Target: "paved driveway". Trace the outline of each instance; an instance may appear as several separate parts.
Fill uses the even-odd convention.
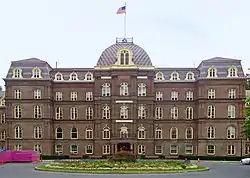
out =
[[[102,178],[100,177],[106,178],[110,178],[108,177],[115,178],[127,177],[136,178],[140,178],[152,176],[152,175],[100,175],[78,174],[74,174],[62,173],[52,173],[35,171],[33,168],[35,164],[6,164],[0,168],[0,178],[71,178],[69,177],[78,178]],[[238,163],[231,163],[207,162],[203,162],[201,163],[211,168],[211,170],[210,171],[202,172],[190,173],[172,174],[168,174],[166,177],[166,174],[162,174],[154,175],[153,176],[159,178],[192,178],[249,178],[250,176],[250,166],[243,166]]]

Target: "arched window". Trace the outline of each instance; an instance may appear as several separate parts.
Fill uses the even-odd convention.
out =
[[[176,127],[172,127],[170,130],[170,139],[178,139],[178,129]]]
[[[126,83],[121,83],[120,86],[120,96],[128,96],[129,95],[128,88],[128,84]]]
[[[232,126],[229,126],[227,129],[227,138],[230,139],[235,139],[236,137],[236,128]]]
[[[53,80],[57,81],[61,81],[64,80],[62,73],[59,72],[55,74],[55,79]]]
[[[208,108],[207,113],[207,117],[210,118],[215,118],[215,106],[213,105],[209,105]]]
[[[160,81],[165,80],[164,75],[162,72],[157,72],[156,74],[156,78],[155,79]]]
[[[159,107],[156,107],[155,110],[155,119],[158,119],[156,120],[161,119],[163,118],[163,108]]]
[[[70,114],[71,120],[75,120],[78,119],[78,108],[76,107],[71,107],[70,110]]]
[[[215,128],[211,126],[209,126],[207,130],[207,138],[210,139],[214,139],[215,137]]]
[[[71,127],[71,139],[78,139],[78,132],[77,128],[73,127],[72,129]]]
[[[128,50],[122,50],[120,53],[120,65],[129,65],[130,63],[130,55]]]
[[[92,120],[93,118],[93,108],[91,107],[87,107],[86,110],[86,119],[88,120]]]
[[[228,76],[226,77],[238,77],[237,72],[238,72],[237,67],[233,66],[229,68],[228,69]]]
[[[103,129],[103,139],[110,139],[110,128],[106,127]]]
[[[87,72],[85,75],[85,80],[90,81],[94,80],[93,79],[93,74],[91,72]]]
[[[41,106],[37,105],[35,106],[34,107],[34,118],[38,118],[37,119],[42,117],[42,111]]]
[[[40,126],[35,126],[34,129],[34,139],[41,139],[42,137],[42,130]]]
[[[173,107],[172,109],[171,107],[171,119],[178,119],[178,108],[177,107]]]
[[[22,70],[18,68],[14,68],[12,71],[12,78],[22,78]]]
[[[138,119],[146,119],[146,107],[142,105],[141,104],[138,108]]]
[[[120,118],[123,119],[128,119],[128,106],[124,105],[123,104],[120,108]]]
[[[15,129],[15,139],[22,139],[23,135],[23,130],[20,126],[16,126]]]
[[[235,118],[236,116],[236,109],[235,105],[229,105],[228,108],[228,118]]]
[[[63,129],[59,127],[57,128],[56,129],[56,139],[63,139]]]
[[[138,86],[138,96],[146,96],[146,84],[143,83],[139,83]]]
[[[3,130],[0,135],[0,140],[5,140],[6,138],[6,132],[7,131]]]
[[[186,139],[193,139],[193,128],[191,127],[187,127],[185,131],[186,135]]]
[[[85,138],[88,139],[93,139],[93,129],[92,128],[88,128],[86,129]]]
[[[106,83],[102,85],[102,96],[111,96],[111,91],[110,84],[108,83]]]
[[[141,125],[138,129],[138,133],[137,136],[138,134],[138,139],[146,139],[146,132],[144,127],[142,126]]]
[[[175,72],[174,71],[171,75],[170,81],[171,80],[180,80],[179,75],[179,73]]]
[[[32,71],[32,78],[42,78],[41,71],[40,69],[36,67],[36,69],[35,67]]]
[[[185,81],[186,80],[194,80],[195,78],[194,77],[194,73],[192,72],[188,72],[186,75]]]
[[[55,118],[56,120],[60,120],[63,119],[63,108],[59,107],[56,107],[55,112]]]
[[[217,69],[215,67],[211,67],[208,69],[208,73],[207,77],[212,78],[218,77],[217,76]]]
[[[155,131],[155,139],[162,139],[163,137],[163,132],[161,128],[156,128]]]
[[[14,107],[14,118],[21,118],[22,116],[22,109],[21,105],[17,105],[15,106]]]
[[[75,81],[78,80],[78,76],[77,73],[73,72],[70,74],[70,76],[69,80]]]
[[[106,105],[106,106],[103,107],[103,119],[110,119],[110,107]]]

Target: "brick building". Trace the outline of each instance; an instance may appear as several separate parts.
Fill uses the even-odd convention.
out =
[[[50,155],[55,154],[100,155],[111,154],[122,149],[130,150],[135,154],[158,155],[198,155],[237,156],[247,154],[248,141],[244,140],[241,134],[244,117],[243,113],[246,83],[240,60],[216,57],[208,60],[203,60],[197,68],[169,68],[153,66],[149,55],[131,39],[117,39],[115,43],[103,51],[95,67],[91,68],[52,68],[47,62],[35,58],[13,61],[5,78],[6,90],[0,107],[1,117],[1,147],[8,149],[32,149],[39,150],[44,154]]]

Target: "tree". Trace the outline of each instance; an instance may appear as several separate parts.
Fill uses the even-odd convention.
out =
[[[243,129],[244,134],[246,138],[250,138],[250,98],[247,98],[245,102],[245,118],[246,118],[244,122]]]

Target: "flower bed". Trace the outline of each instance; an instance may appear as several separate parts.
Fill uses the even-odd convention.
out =
[[[179,172],[198,171],[202,171],[207,170],[209,169],[203,166],[186,163],[179,161],[174,161],[152,160],[143,161],[129,162],[112,162],[105,160],[98,160],[96,161],[85,162],[83,161],[66,161],[52,162],[49,164],[43,165],[36,168],[37,170],[46,171],[70,172],[81,173],[162,173]]]

